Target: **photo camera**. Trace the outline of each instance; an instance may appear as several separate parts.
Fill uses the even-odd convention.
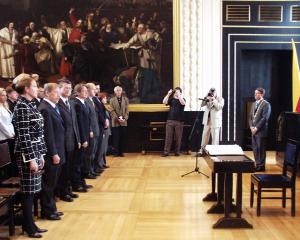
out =
[[[215,95],[215,90],[216,92],[215,88],[211,88],[209,91],[207,96],[210,97],[214,97]]]

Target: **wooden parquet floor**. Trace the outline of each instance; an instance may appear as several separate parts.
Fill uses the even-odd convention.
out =
[[[182,178],[180,175],[194,169],[195,165],[194,155],[182,155],[178,157],[173,156],[165,158],[152,154],[145,155],[137,154],[126,154],[125,158],[108,158],[110,167],[98,179],[87,181],[95,187],[90,192],[80,194],[80,198],[71,203],[59,201],[57,205],[59,210],[66,214],[61,221],[48,221],[39,219],[37,223],[39,227],[49,229],[47,233],[43,234],[43,239],[60,240],[172,240],[196,240],[214,239],[219,240],[240,239],[248,239],[255,240],[268,239],[277,240],[300,239],[300,202],[298,196],[296,217],[290,217],[290,201],[285,209],[281,208],[281,200],[263,200],[262,205],[262,216],[257,218],[255,204],[253,209],[249,208],[250,174],[244,175],[243,180],[243,215],[254,227],[253,229],[219,230],[211,229],[213,225],[221,215],[209,215],[205,213],[212,203],[202,201],[203,197],[210,191],[211,180],[195,173]],[[281,169],[274,164],[274,153],[268,153],[267,172],[277,172]],[[201,170],[210,175],[210,171],[204,160],[200,157],[199,161]],[[21,235],[21,230],[17,227],[17,235],[14,239],[28,239]],[[300,180],[297,179],[297,197],[300,193]]]

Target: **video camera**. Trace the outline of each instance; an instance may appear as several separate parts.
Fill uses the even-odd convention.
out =
[[[214,97],[215,95],[216,89],[215,88],[211,88],[208,93],[207,96],[204,98],[199,98],[197,99],[207,102],[211,101],[206,97],[208,97]]]

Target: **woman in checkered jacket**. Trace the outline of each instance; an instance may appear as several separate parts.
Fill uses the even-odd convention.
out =
[[[23,230],[27,233],[29,237],[36,238],[42,237],[41,232],[48,231],[45,229],[41,229],[36,226],[33,220],[32,211],[34,194],[39,192],[41,189],[41,170],[44,165],[43,155],[45,154],[46,150],[43,133],[43,118],[37,109],[33,100],[37,97],[37,93],[38,91],[36,81],[30,77],[27,76],[18,80],[15,86],[16,91],[21,95],[16,104],[13,115],[13,123],[15,130],[15,156],[17,160],[21,186],[21,190],[23,194],[23,213],[24,217],[23,224]]]

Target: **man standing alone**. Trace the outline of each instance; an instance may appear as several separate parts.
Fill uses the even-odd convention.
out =
[[[249,125],[252,135],[252,146],[255,160],[256,164],[256,171],[265,171],[266,151],[266,139],[268,132],[268,122],[271,112],[271,108],[270,103],[263,98],[265,94],[265,90],[262,88],[256,88],[254,95],[256,101],[253,104],[250,112],[249,121]]]
[[[117,85],[114,89],[115,97],[114,97],[110,99],[110,103],[112,122],[112,127],[113,145],[115,149],[114,157],[123,157],[124,145],[126,134],[125,130],[127,126],[127,122],[129,115],[128,107],[129,103],[128,98],[124,96],[122,96],[122,87],[118,86]]]

